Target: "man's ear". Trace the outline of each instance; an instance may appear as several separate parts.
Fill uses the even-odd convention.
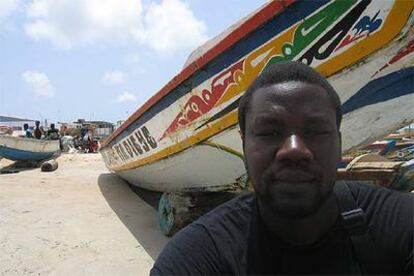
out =
[[[244,152],[244,139],[245,137],[242,131],[239,129],[239,133],[242,143],[242,148]]]
[[[338,152],[339,150],[338,156],[338,160],[339,158],[338,162],[341,162],[342,160],[342,135],[341,131],[338,130],[338,137],[339,141]]]

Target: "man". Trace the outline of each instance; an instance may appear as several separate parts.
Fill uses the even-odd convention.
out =
[[[29,128],[29,126],[26,122],[23,126],[24,131],[25,133],[24,137],[29,138],[34,138],[32,133]]]
[[[55,124],[52,123],[50,126],[50,128],[47,132],[46,138],[49,140],[59,140],[60,136],[58,131],[55,127]]]
[[[41,138],[43,134],[43,133],[39,126],[40,126],[40,121],[36,121],[35,124],[34,137],[37,139],[41,139]]]
[[[335,183],[336,165],[341,159],[341,135],[339,130],[342,116],[339,97],[325,78],[306,65],[295,62],[284,62],[270,66],[254,81],[239,102],[239,122],[247,170],[256,193],[245,194],[217,208],[176,234],[160,255],[151,272],[152,275],[177,274],[382,274],[409,274],[413,272],[413,195],[353,183]]]

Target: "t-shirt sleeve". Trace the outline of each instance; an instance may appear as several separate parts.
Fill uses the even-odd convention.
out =
[[[408,257],[407,256],[406,263],[404,269],[404,275],[414,275],[414,253],[412,250],[411,252]]]
[[[196,224],[192,224],[179,232],[171,239],[157,259],[149,275],[207,275],[217,274],[220,270],[220,254],[213,240],[207,230],[202,225]]]

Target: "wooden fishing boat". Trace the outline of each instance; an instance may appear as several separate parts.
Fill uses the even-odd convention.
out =
[[[38,161],[45,160],[51,158],[60,151],[59,141],[55,140],[42,140],[27,138],[16,137],[5,135],[0,135],[0,156],[14,161]]]
[[[344,153],[360,145],[369,143],[413,121],[414,31],[413,14],[414,1],[399,0],[391,1],[306,1],[282,0],[269,2],[193,53],[183,70],[142,106],[102,143],[101,153],[109,169],[133,185],[152,190],[165,192],[212,191],[227,189],[245,184],[246,176],[243,160],[242,147],[237,124],[237,108],[239,99],[249,85],[266,66],[285,60],[297,60],[312,66],[327,78],[340,95],[344,116],[341,129]]]

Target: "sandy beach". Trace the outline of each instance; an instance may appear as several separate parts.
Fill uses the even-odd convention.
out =
[[[108,172],[99,154],[65,154],[58,158],[59,168],[53,172],[41,172],[39,168],[28,169],[15,173],[0,175],[0,275],[10,275],[147,275],[154,261],[168,240],[159,230],[155,209],[149,205],[134,193],[125,182]],[[12,162],[2,159],[0,163],[1,168],[9,166]]]

